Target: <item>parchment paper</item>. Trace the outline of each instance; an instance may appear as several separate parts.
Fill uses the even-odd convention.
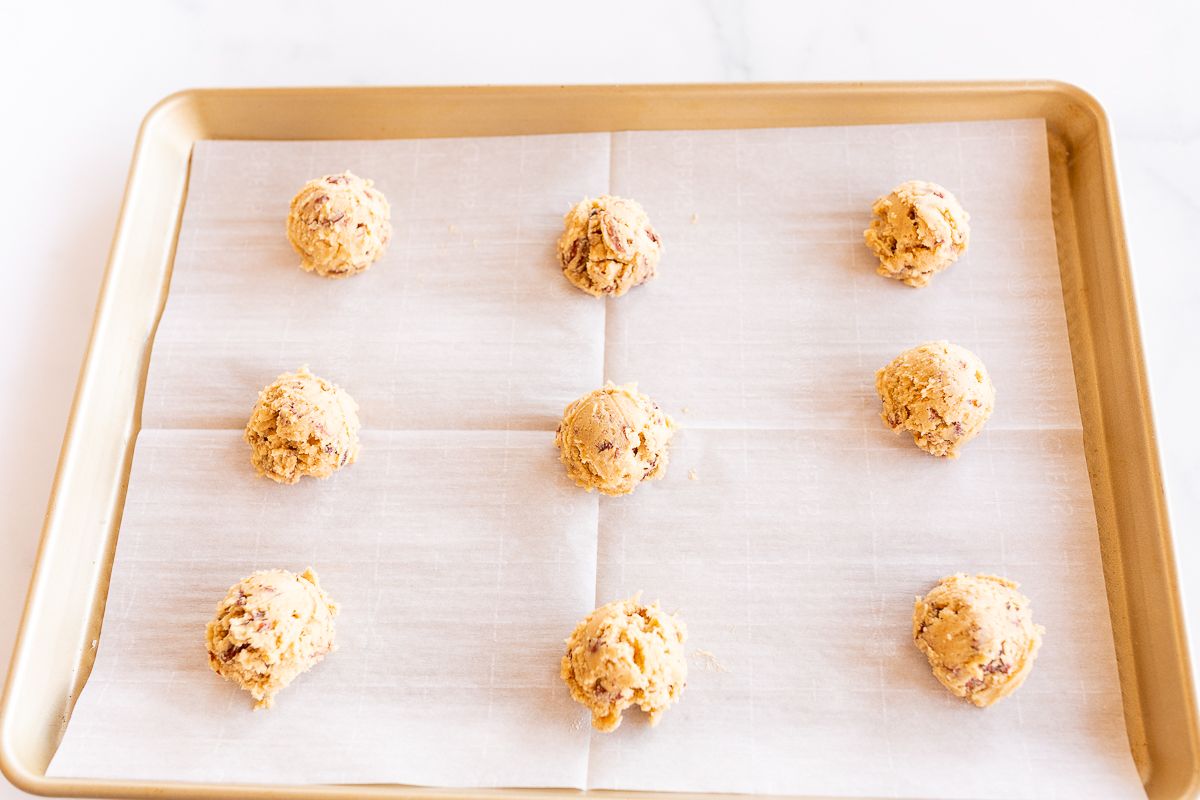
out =
[[[223,781],[381,782],[942,797],[1143,796],[1127,745],[1067,339],[1050,212],[1045,132],[1042,121],[781,130],[631,133],[394,142],[206,142],[198,144],[168,306],[158,332],[98,658],[50,771],[56,775]],[[614,735],[592,734],[556,676],[562,640],[593,605],[640,590],[681,614],[690,628],[691,673],[685,699],[652,730],[635,711]],[[202,628],[227,586],[255,568],[311,566],[341,605],[338,652],[281,694],[273,711],[252,713],[247,696],[207,671]],[[912,598],[950,571],[992,571],[1020,581],[1048,634],[1033,674],[1018,694],[985,711],[953,698],[936,683],[909,638]],[[638,382],[680,422],[667,478],[624,498],[596,498],[570,486],[557,462],[551,436],[565,403],[607,378]],[[253,476],[240,432],[259,387],[304,362],[357,397],[366,429],[360,462],[328,481],[281,488]],[[905,346],[947,337],[979,353],[998,387],[997,412],[956,463],[929,458],[879,422],[872,375]],[[392,202],[396,233],[386,260],[350,281],[326,281],[299,272],[282,231],[288,199],[306,178],[347,168],[373,177]],[[554,265],[553,244],[570,201],[607,191],[640,199],[667,245],[659,279],[617,300],[596,301],[567,285]],[[973,216],[971,252],[922,291],[879,278],[861,238],[874,196],[913,176],[949,185]]]

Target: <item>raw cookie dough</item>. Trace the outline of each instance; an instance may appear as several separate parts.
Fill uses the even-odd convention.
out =
[[[889,194],[876,200],[872,208],[874,219],[864,234],[866,243],[880,259],[878,274],[901,281],[912,287],[924,287],[933,275],[948,267],[967,250],[969,239],[969,216],[951,193],[937,184],[921,181],[909,181],[899,185]]]
[[[585,199],[573,207],[565,217],[564,229],[557,246],[563,273],[572,284],[594,296],[621,296],[630,289],[653,278],[662,253],[662,245],[643,208],[635,200],[603,195],[594,199]]]
[[[918,649],[925,654],[938,681],[956,696],[965,698],[977,706],[986,707],[1015,691],[1030,673],[1045,629],[1033,623],[1029,599],[1017,591],[1017,584],[996,576],[956,574],[942,579],[927,595],[916,599],[913,615],[913,637]]]
[[[325,478],[341,467],[354,462],[359,451],[359,421],[356,402],[340,387],[312,374],[306,366],[295,372],[283,374],[261,391],[244,433],[244,438],[252,447],[251,461],[257,472],[279,483],[294,484],[304,475]]]
[[[566,465],[568,476],[579,486],[590,492],[594,489],[612,496],[630,494],[641,481],[664,477],[668,461],[668,444],[674,429],[674,422],[647,396],[638,392],[636,384],[614,385],[610,380],[603,388],[590,392],[567,406],[556,432],[555,444],[560,450],[560,459]]]
[[[373,182],[359,177],[347,171],[339,175],[331,175],[309,181],[292,199],[287,222],[288,238],[296,252],[301,256],[301,268],[326,277],[337,278],[350,276],[366,270],[383,255],[391,235],[390,208],[382,193],[373,188]]]
[[[574,699],[590,710],[594,728],[605,732],[614,730],[620,725],[623,710],[636,705],[647,713],[652,726],[657,724],[662,713],[678,700],[686,684],[687,666],[684,647],[686,629],[682,621],[662,611],[657,604],[643,606],[638,595],[626,600],[615,601],[596,609],[577,626],[567,641],[567,652],[562,658],[560,672]]]
[[[218,606],[215,617],[207,624],[206,639],[210,666],[216,673],[248,690],[256,702],[255,708],[271,708],[275,694],[334,650],[334,620],[339,608],[320,588],[316,574],[310,568],[299,575],[283,570],[258,571],[233,586]]]
[[[981,360],[969,350],[945,341],[937,341],[923,344],[903,352],[876,374],[876,389],[883,403],[881,419],[896,432],[909,431],[918,447],[936,456],[956,458],[960,447],[978,434],[993,411],[996,390]]]

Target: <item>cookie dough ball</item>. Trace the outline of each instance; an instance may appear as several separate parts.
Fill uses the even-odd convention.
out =
[[[923,344],[903,352],[876,374],[876,388],[883,404],[881,419],[896,432],[907,431],[911,433],[917,446],[934,456],[956,458],[961,447],[980,432],[993,411],[995,390],[983,362],[969,350],[945,341],[937,341]]]
[[[210,667],[218,674],[247,690],[256,702],[255,708],[271,708],[275,694],[334,650],[334,620],[339,608],[320,587],[315,573],[310,568],[299,575],[283,570],[258,571],[231,587],[207,626],[206,637]]]
[[[659,238],[642,207],[635,200],[603,195],[594,199],[585,199],[572,208],[565,217],[564,230],[557,246],[563,273],[573,285],[595,296],[621,296],[630,289],[653,278],[663,249]]]
[[[288,238],[296,252],[301,256],[301,268],[325,277],[340,278],[363,272],[382,256],[391,235],[390,208],[382,193],[373,188],[373,182],[359,177],[347,171],[339,175],[331,175],[310,181],[293,197],[287,222]]]
[[[909,181],[898,186],[889,194],[878,199],[872,207],[874,218],[870,227],[864,233],[866,243],[880,259],[878,274],[901,281],[912,287],[924,287],[934,275],[952,264],[967,250],[969,238],[969,216],[951,193],[937,184],[921,181]]]
[[[996,576],[956,574],[942,579],[927,595],[916,599],[913,616],[913,635],[916,646],[927,658],[938,681],[952,693],[985,708],[1015,691],[1030,673],[1045,630],[1032,622],[1030,601],[1017,590],[1018,584]]]
[[[556,433],[555,442],[569,477],[581,488],[613,496],[631,493],[641,481],[664,477],[668,461],[668,444],[674,429],[674,422],[647,396],[638,392],[636,384],[616,385],[608,381],[603,388],[590,392],[567,406]]]
[[[662,713],[679,700],[686,683],[687,666],[684,648],[687,630],[681,621],[661,610],[657,603],[649,606],[641,604],[639,595],[629,599],[612,602],[597,609],[581,622],[567,640],[567,651],[561,662],[561,676],[569,687],[572,697],[591,711],[593,727],[606,733],[619,727],[624,709],[636,706],[648,714],[650,725],[656,725]]]
[[[297,371],[283,374],[261,391],[243,435],[252,448],[251,461],[257,472],[279,483],[294,484],[303,476],[326,478],[341,467],[354,462],[359,451],[359,421],[356,402],[340,387],[312,374],[305,366]]]

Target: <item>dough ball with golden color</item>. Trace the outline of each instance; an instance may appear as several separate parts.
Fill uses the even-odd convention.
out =
[[[573,207],[565,217],[564,229],[557,246],[563,273],[573,285],[595,296],[621,296],[631,288],[654,278],[663,248],[661,242],[641,205],[630,199],[603,195],[594,199],[585,199]]]
[[[594,489],[608,495],[630,494],[642,481],[664,477],[668,461],[668,446],[674,430],[673,420],[649,397],[637,391],[636,383],[617,386],[608,381],[604,387],[586,394],[568,405],[557,429],[555,442],[569,477],[579,486],[590,492]]]
[[[875,218],[864,234],[866,243],[880,259],[878,274],[901,281],[912,287],[924,287],[934,275],[953,264],[967,249],[969,242],[969,217],[952,193],[937,184],[921,181],[909,181],[899,185],[889,194],[878,199],[871,208]]]
[[[896,432],[910,432],[918,447],[935,456],[957,458],[960,448],[982,430],[994,407],[995,389],[982,361],[969,350],[945,341],[936,341],[923,344],[903,352],[876,374],[876,388],[883,404],[881,419]]]
[[[247,690],[256,702],[255,708],[270,708],[277,693],[335,649],[334,619],[339,608],[319,586],[317,575],[310,568],[298,575],[284,570],[271,570],[255,572],[230,588],[205,630],[210,668],[218,674]]]
[[[567,640],[567,650],[561,661],[561,675],[575,700],[589,709],[595,729],[607,732],[620,726],[623,710],[636,706],[647,712],[651,726],[657,724],[663,712],[679,700],[686,683],[687,667],[685,652],[686,628],[682,621],[662,611],[657,604],[643,605],[639,595],[626,600],[615,601],[596,609],[581,622]]]
[[[1017,590],[1018,584],[997,576],[956,574],[942,579],[926,596],[916,598],[913,615],[913,636],[917,647],[927,658],[938,681],[952,693],[980,707],[986,707],[1015,691],[1029,675],[1040,646],[1044,628],[1032,622],[1030,601]]]
[[[279,483],[294,484],[304,476],[326,478],[342,467],[355,461],[360,448],[358,408],[352,397],[337,385],[312,374],[306,366],[295,372],[284,373],[261,391],[245,430],[244,437],[251,447],[251,461],[257,472]]]
[[[301,268],[325,277],[338,278],[354,275],[364,271],[383,255],[392,232],[389,205],[383,194],[373,187],[373,182],[359,177],[348,171],[338,175],[330,175],[309,181],[292,200],[287,222],[288,238],[296,252],[301,256]]]

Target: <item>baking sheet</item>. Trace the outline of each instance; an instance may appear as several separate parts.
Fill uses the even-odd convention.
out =
[[[168,307],[158,333],[98,659],[49,774],[172,779],[591,787],[956,797],[1141,796],[1125,733],[1063,315],[1050,213],[1044,126],[1038,121],[963,124],[343,143],[207,142],[198,145]],[[686,699],[651,731],[634,712],[615,735],[591,734],[554,675],[563,636],[592,605],[640,589],[685,616],[695,651]],[[342,607],[339,652],[287,690],[271,713],[250,713],[247,698],[206,670],[201,629],[227,585],[256,567],[313,565]],[[1035,672],[1017,696],[983,712],[946,695],[908,639],[912,596],[954,570],[993,570],[1022,582],[1048,635]],[[361,461],[331,481],[284,488],[253,480],[238,434],[260,385],[302,362],[343,385],[358,398],[367,430]],[[594,498],[570,487],[556,464],[551,435],[563,405],[604,378],[637,381],[682,423],[667,479],[625,498]],[[959,462],[935,462],[883,428],[876,415],[872,373],[902,348],[945,336],[980,353],[998,386],[997,414]],[[347,168],[374,177],[392,202],[397,232],[387,259],[362,277],[330,283],[299,272],[282,233],[283,208],[305,178]],[[553,242],[569,202],[607,190],[641,199],[668,245],[660,278],[619,300],[595,301],[569,287],[553,266]],[[921,292],[876,277],[860,236],[873,197],[912,176],[950,185],[972,214],[972,252]]]

